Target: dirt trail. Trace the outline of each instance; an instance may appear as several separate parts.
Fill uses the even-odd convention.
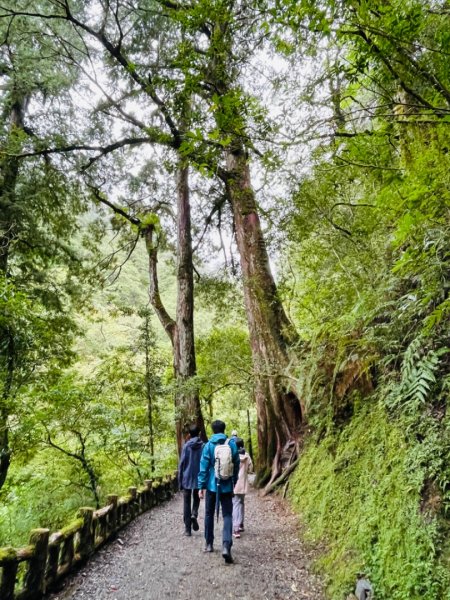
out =
[[[232,598],[247,600],[298,600],[323,598],[317,577],[310,572],[311,555],[298,538],[297,520],[283,501],[276,497],[261,498],[255,490],[246,496],[246,530],[240,539],[234,541],[232,552],[235,563],[227,566],[221,556],[221,521],[216,525],[215,553],[203,554],[203,501],[200,510],[200,531],[188,538],[183,536],[182,509],[182,496],[178,493],[175,499],[144,514],[119,534],[118,538],[103,549],[77,574],[68,579],[63,590],[50,596],[51,600],[158,600],[166,598],[182,600],[210,600]]]

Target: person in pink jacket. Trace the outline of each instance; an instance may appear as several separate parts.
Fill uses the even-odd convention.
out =
[[[236,538],[240,538],[240,534],[244,529],[245,500],[245,496],[248,491],[248,476],[249,472],[252,472],[253,466],[250,455],[245,451],[243,439],[237,438],[235,442],[239,452],[240,460],[240,466],[238,480],[234,487],[233,508],[233,536]]]

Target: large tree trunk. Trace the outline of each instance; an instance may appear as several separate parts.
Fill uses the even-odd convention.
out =
[[[2,387],[0,395],[0,490],[6,479],[11,460],[11,449],[9,445],[8,419],[10,414],[11,392],[13,383],[15,366],[15,354],[14,333],[8,325],[0,327],[0,366],[3,376]],[[0,275],[8,278],[8,264],[11,248],[11,244],[16,234],[15,213],[15,195],[17,179],[19,171],[19,162],[17,158],[5,158],[0,165],[0,172],[2,184],[0,190]],[[27,102],[26,98],[21,97],[13,101],[10,113],[10,133],[14,134],[17,130],[23,130],[24,122],[24,113]]]
[[[283,308],[271,270],[265,242],[259,218],[255,195],[252,188],[247,154],[244,144],[246,125],[246,110],[240,99],[246,96],[238,87],[239,74],[234,57],[234,42],[233,33],[236,23],[235,3],[224,3],[212,24],[205,24],[207,30],[211,27],[208,68],[204,73],[210,94],[211,106],[218,130],[224,139],[232,138],[225,151],[227,168],[218,170],[226,186],[228,199],[232,207],[237,245],[239,250],[243,281],[244,294],[255,378],[255,395],[257,411],[258,443],[259,449],[257,482],[261,485],[277,478],[281,470],[297,456],[303,411],[295,390],[289,382],[290,347],[297,342],[297,335]]]
[[[194,333],[194,292],[190,205],[188,175],[188,166],[179,161],[177,174],[177,297],[176,320],[172,319],[164,307],[159,293],[157,269],[157,255],[158,249],[154,237],[154,225],[147,227],[145,233],[149,262],[150,284],[150,301],[160,321],[171,340],[173,351],[173,365],[177,388],[175,396],[175,409],[176,433],[178,449],[180,454],[183,441],[183,431],[186,426],[195,422],[200,428],[202,437],[206,438],[205,428],[197,386],[192,381],[196,374],[196,367]]]
[[[200,427],[203,436],[205,436],[205,428],[200,403],[198,388],[192,380],[196,374],[196,363],[194,333],[194,291],[190,201],[189,194],[189,167],[180,160],[177,173],[177,300],[175,338],[174,348],[177,377],[180,387],[177,397],[177,408],[179,415],[177,422],[177,439],[179,443],[179,452],[181,452],[181,447],[183,428],[186,424],[195,423]]]
[[[296,459],[303,410],[294,390],[289,384],[288,374],[290,365],[289,347],[297,341],[297,335],[285,312],[279,297],[270,266],[265,242],[257,210],[255,195],[251,185],[249,168],[246,153],[238,141],[227,154],[227,173],[225,177],[227,191],[233,212],[237,243],[242,271],[245,302],[256,382],[255,389],[258,423],[259,466],[258,481],[262,484],[277,477],[286,463]]]

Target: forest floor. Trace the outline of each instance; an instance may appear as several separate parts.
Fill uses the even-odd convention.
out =
[[[118,538],[103,549],[80,571],[66,580],[64,589],[50,596],[50,600],[157,600],[165,598],[187,600],[239,598],[243,600],[290,600],[315,599],[323,597],[319,578],[311,572],[312,550],[301,541],[297,517],[290,510],[286,502],[275,496],[261,497],[255,490],[246,496],[245,532],[233,544],[232,552],[234,564],[226,565],[221,555],[221,520],[215,524],[214,554],[204,554],[203,519],[203,500],[200,509],[200,532],[193,532],[191,539],[183,536],[182,507],[182,496],[178,493],[174,499],[142,515],[120,533]]]

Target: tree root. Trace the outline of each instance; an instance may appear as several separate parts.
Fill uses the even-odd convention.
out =
[[[262,495],[265,496],[271,493],[285,481],[291,474],[299,463],[300,457],[299,457],[287,467],[279,477],[265,488]]]

